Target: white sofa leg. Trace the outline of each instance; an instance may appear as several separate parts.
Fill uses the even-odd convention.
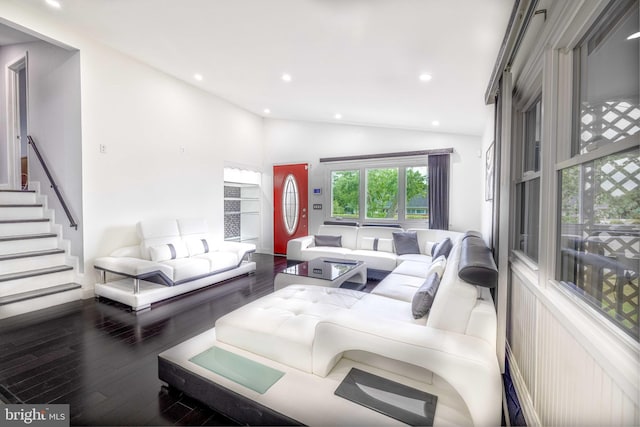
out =
[[[137,295],[139,292],[140,288],[139,284],[139,280],[138,278],[134,278],[133,281],[133,285],[134,295]]]

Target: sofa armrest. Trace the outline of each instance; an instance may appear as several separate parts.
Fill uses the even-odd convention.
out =
[[[217,246],[218,250],[222,251],[235,252],[237,255],[239,264],[244,258],[248,254],[255,253],[256,247],[254,244],[238,242],[228,241],[224,241],[219,245]]]
[[[501,376],[495,351],[487,342],[470,336],[397,321],[378,322],[359,313],[341,312],[317,324],[313,348],[313,371],[315,375],[326,376],[341,357],[344,352],[350,350],[361,350],[422,367],[443,378],[458,392],[468,407],[474,425],[498,425],[500,421],[502,390]]]
[[[287,244],[287,259],[294,260],[305,260],[302,256],[302,251],[307,248],[313,245],[314,241],[314,236],[310,235],[289,240]]]
[[[143,279],[155,274],[162,274],[171,281],[174,275],[173,268],[168,265],[138,258],[130,257],[118,257],[111,256],[107,257],[102,257],[94,259],[94,267],[101,270],[130,277]]]

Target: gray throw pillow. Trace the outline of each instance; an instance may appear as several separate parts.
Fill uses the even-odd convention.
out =
[[[453,246],[452,240],[448,237],[443,240],[433,247],[432,252],[432,258],[434,259],[442,255],[443,255],[447,258]]]
[[[413,254],[419,254],[420,252],[416,232],[393,232],[393,238],[395,249],[396,255]]]
[[[339,235],[315,235],[315,246],[336,247],[342,247],[341,238],[343,237]]]
[[[435,272],[430,274],[415,294],[412,300],[412,313],[414,318],[417,319],[421,318],[428,314],[433,304],[440,281],[440,276]]]

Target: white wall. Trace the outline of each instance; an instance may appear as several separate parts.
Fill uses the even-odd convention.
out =
[[[262,119],[192,86],[158,71],[57,24],[48,17],[26,7],[10,4],[5,9],[3,18],[80,50],[82,173],[84,236],[85,285],[88,289],[95,280],[91,263],[95,257],[108,254],[118,247],[137,243],[135,224],[142,219],[186,217],[205,217],[222,239],[223,229],[214,225],[223,223],[223,167],[225,161],[248,165],[257,170],[262,167]],[[106,153],[100,153],[100,145],[105,145]]]
[[[481,138],[471,136],[373,127],[267,119],[265,123],[265,171],[272,175],[273,164],[302,163],[310,163],[309,188],[325,187],[323,166],[319,165],[319,159],[325,157],[372,154],[446,148],[453,148],[454,152],[451,157],[450,208],[450,229],[457,230],[480,229],[481,225],[480,215],[470,215],[470,206],[474,212],[484,199],[483,174],[483,165],[481,155]],[[324,219],[324,211],[310,210],[309,227],[311,232],[317,229]],[[313,197],[319,197],[310,195],[310,204],[320,202]],[[273,218],[265,219],[265,226],[272,224]],[[273,233],[265,233],[266,238]]]
[[[491,246],[491,238],[493,231],[493,200],[487,201],[485,188],[483,185],[482,198],[480,203],[481,223],[480,230],[487,244]],[[481,143],[483,179],[485,178],[486,170],[487,151],[491,145],[495,140],[494,120],[495,116],[495,105],[489,105],[487,108],[487,118],[485,128],[482,137],[482,145]]]
[[[28,56],[28,133],[33,136],[45,161],[76,222],[82,224],[81,138],[80,105],[80,66],[78,51],[64,49],[43,41],[10,45],[0,48],[1,73],[6,78],[6,65],[26,55]],[[83,231],[81,226],[76,230],[69,227],[69,223],[43,169],[31,149],[29,151],[29,180],[39,182],[41,186],[41,192],[48,196],[48,206],[57,212],[56,222],[63,225],[64,238],[71,242],[71,253],[82,260],[83,252]],[[4,142],[0,143],[3,154],[8,154],[7,133],[5,127],[9,125],[5,119],[0,139]],[[1,176],[4,183],[8,182],[7,170],[3,167]],[[21,141],[26,145],[26,133]]]
[[[108,253],[116,247],[137,242],[133,225],[142,218],[205,217],[216,234],[223,239],[223,228],[214,225],[223,223],[223,170],[225,160],[246,164],[260,169],[262,156],[262,119],[200,90],[109,50],[82,50],[83,114],[83,154],[84,164],[86,248],[87,258]],[[106,147],[106,153],[99,152],[101,143]]]

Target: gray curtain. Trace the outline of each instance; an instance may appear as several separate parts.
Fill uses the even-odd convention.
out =
[[[429,198],[429,228],[436,229],[448,230],[449,218],[449,154],[441,154],[439,155],[428,155],[428,162]]]

